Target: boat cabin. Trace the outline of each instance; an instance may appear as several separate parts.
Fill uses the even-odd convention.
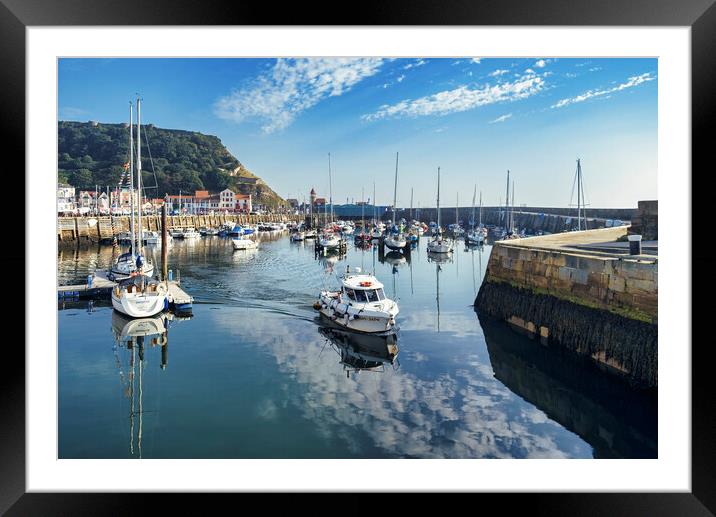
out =
[[[343,288],[344,292],[350,301],[360,303],[370,303],[379,302],[385,300],[386,296],[383,288],[383,284],[378,281],[371,275],[359,274],[361,275],[352,275],[348,276],[343,279]]]

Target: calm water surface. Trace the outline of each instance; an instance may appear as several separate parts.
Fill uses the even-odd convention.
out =
[[[407,262],[380,256],[376,247],[361,251],[350,245],[347,256],[339,260],[314,257],[312,242],[292,243],[284,235],[264,238],[258,252],[234,251],[229,239],[211,237],[189,242],[176,241],[170,251],[171,270],[180,271],[183,288],[195,297],[193,317],[184,320],[169,315],[133,322],[114,312],[109,302],[59,302],[59,457],[64,458],[552,458],[656,457],[656,396],[635,391],[592,365],[557,352],[513,331],[506,324],[477,316],[472,306],[492,248],[458,250],[442,265],[428,259],[424,240]],[[311,306],[321,288],[338,286],[337,276],[347,265],[372,270],[385,285],[386,294],[400,301],[399,330],[395,339],[356,337],[326,328]],[[95,268],[107,266],[113,258],[110,245],[59,251],[59,284],[80,283]]]

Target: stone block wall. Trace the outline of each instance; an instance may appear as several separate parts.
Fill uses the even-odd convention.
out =
[[[492,251],[487,268],[486,281],[504,281],[515,287],[532,290],[591,307],[599,308],[651,323],[656,323],[658,315],[658,262],[638,262],[630,259],[575,255],[568,252],[531,249],[496,243]]]
[[[632,222],[632,226],[629,230],[629,234],[641,234],[643,240],[658,240],[658,201],[654,200],[648,201],[639,201],[637,213]]]

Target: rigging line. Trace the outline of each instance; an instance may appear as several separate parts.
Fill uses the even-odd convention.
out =
[[[575,188],[577,180],[577,172],[575,171],[572,188],[570,196],[569,206],[574,206],[572,202],[573,201],[574,193]]]
[[[143,185],[143,190],[152,189],[158,189],[158,184],[156,176],[156,171],[153,162],[151,151],[149,144],[147,133],[149,133],[145,127],[144,135],[149,157],[155,183],[155,185],[147,187]]]

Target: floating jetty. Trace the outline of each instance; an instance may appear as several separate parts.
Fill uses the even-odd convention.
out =
[[[91,283],[72,285],[58,286],[58,299],[84,299],[91,300],[109,298],[112,290],[118,283],[108,279],[106,271],[98,271],[93,275]],[[194,298],[182,289],[178,280],[166,280],[168,308],[178,312],[191,312]]]
[[[484,281],[474,302],[478,313],[499,318],[551,346],[560,346],[589,357],[636,382],[651,387],[657,387],[658,269],[658,248],[656,242],[651,243],[639,254],[633,256],[622,242],[627,235],[628,227],[621,227],[563,233],[546,236],[494,242]]]

